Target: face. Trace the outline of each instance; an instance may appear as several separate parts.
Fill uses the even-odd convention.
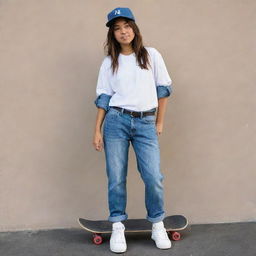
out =
[[[132,41],[133,40],[135,35],[132,28],[130,26],[124,19],[118,19],[115,21],[114,28],[114,35],[117,41],[122,45],[129,45]]]

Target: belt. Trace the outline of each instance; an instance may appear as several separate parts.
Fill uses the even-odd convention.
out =
[[[133,117],[141,117],[151,115],[155,115],[155,111],[151,112],[153,111],[150,112],[144,111],[145,112],[141,111],[142,112],[134,111],[130,111],[126,109],[118,107],[113,106],[112,108],[113,108],[121,112],[131,115]]]

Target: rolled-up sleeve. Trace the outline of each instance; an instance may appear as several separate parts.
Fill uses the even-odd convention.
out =
[[[106,59],[104,59],[102,63],[99,71],[96,89],[96,98],[94,102],[97,107],[100,108],[105,109],[103,110],[108,111],[109,109],[109,102],[111,98],[114,93],[111,87],[109,76],[109,71],[106,66]]]
[[[170,77],[164,61],[162,56],[158,50],[154,49],[155,50],[154,67],[154,75],[156,88],[157,94],[158,99],[161,98],[170,96],[173,90],[172,87],[172,81]]]

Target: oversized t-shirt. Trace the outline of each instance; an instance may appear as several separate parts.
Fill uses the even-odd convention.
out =
[[[152,69],[149,65],[149,69],[141,69],[137,63],[135,53],[128,55],[119,54],[118,59],[119,65],[117,73],[112,74],[111,61],[111,56],[106,56],[103,60],[99,72],[96,90],[97,97],[102,94],[106,94],[110,96],[109,106],[116,106],[130,110],[137,111],[146,111],[158,107],[157,86],[171,86],[172,82],[161,54],[154,47],[145,47],[149,54],[149,62],[151,63]]]

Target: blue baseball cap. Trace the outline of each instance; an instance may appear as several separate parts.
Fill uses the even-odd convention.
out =
[[[132,12],[129,8],[122,7],[118,7],[113,10],[107,15],[108,21],[106,24],[107,27],[111,27],[110,26],[114,19],[118,18],[119,17],[124,17],[132,20],[135,21],[135,20],[134,16]]]

